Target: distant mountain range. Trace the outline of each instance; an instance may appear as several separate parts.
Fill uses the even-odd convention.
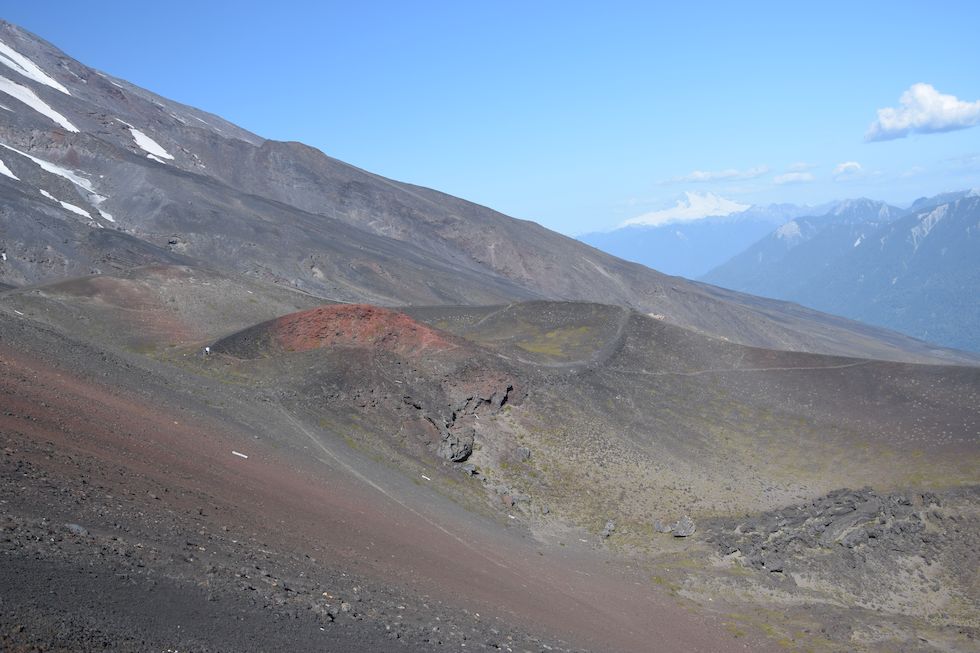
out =
[[[823,216],[794,218],[740,253],[701,277],[701,281],[745,292],[797,302],[803,305],[898,331],[947,346],[980,352],[980,197],[977,190],[943,194],[918,200],[907,210],[866,199],[845,201]]]
[[[794,218],[808,214],[821,209],[790,204],[774,204],[766,206],[753,206],[743,211],[722,216],[712,216],[693,221],[653,225],[631,224],[609,231],[584,234],[578,239],[616,256],[648,266],[668,274],[690,278],[697,278],[731,258],[771,232],[776,227]]]
[[[638,262],[660,271],[759,296],[790,301],[955,348],[980,352],[980,212],[977,208],[979,190],[952,192],[919,199],[906,209],[866,198],[850,199],[813,207],[790,204],[755,206],[731,214],[645,225],[636,220],[610,231],[585,234],[578,239],[624,259]]]
[[[832,265],[839,254],[850,248],[857,239],[865,237],[878,227],[898,217],[902,210],[884,203],[866,199],[842,201],[825,214],[809,217],[798,217],[787,222],[700,278],[705,281],[729,287],[750,288],[752,293],[785,298],[795,297],[800,285],[821,274],[827,266]]]

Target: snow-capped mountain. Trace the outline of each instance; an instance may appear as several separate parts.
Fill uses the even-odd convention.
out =
[[[712,215],[681,221],[670,221],[663,224],[626,224],[612,231],[591,233],[580,236],[580,240],[619,257],[640,263],[669,274],[691,278],[697,278],[732,257],[772,231],[773,227],[799,216],[808,214],[818,209],[790,204],[756,205],[725,215]]]
[[[980,192],[964,191],[917,200],[908,211],[868,200],[855,200],[818,218],[800,218],[787,223],[738,256],[703,277],[706,282],[765,296],[794,301],[808,306],[899,331],[948,346],[980,352]]]

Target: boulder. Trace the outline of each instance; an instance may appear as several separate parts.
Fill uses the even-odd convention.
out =
[[[688,537],[692,535],[696,532],[696,526],[692,518],[684,514],[674,525],[672,530],[674,537]]]
[[[658,519],[653,522],[653,527],[655,531],[659,533],[671,533],[674,527],[672,524],[668,524],[659,519]]]
[[[615,530],[616,526],[614,520],[608,520],[600,534],[600,536],[604,538],[608,538],[612,535]]]
[[[68,523],[64,525],[70,534],[81,536],[86,536],[90,533],[86,528],[78,524],[74,523]]]
[[[442,434],[438,450],[438,454],[445,459],[452,462],[463,462],[472,454],[475,437],[475,431],[469,428],[451,430],[445,429]]]

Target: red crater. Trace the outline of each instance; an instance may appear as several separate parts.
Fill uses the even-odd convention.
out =
[[[418,322],[407,315],[392,310],[365,304],[348,305],[329,305],[286,315],[269,323],[269,333],[272,343],[286,351],[306,351],[319,348],[340,347],[363,347],[386,350],[405,355],[451,350],[462,346],[457,338]]]

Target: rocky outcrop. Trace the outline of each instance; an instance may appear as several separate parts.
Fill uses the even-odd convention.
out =
[[[514,388],[513,384],[505,382],[499,385],[480,392],[468,392],[449,404],[448,410],[441,409],[437,400],[417,397],[407,394],[402,397],[403,402],[419,411],[422,418],[432,426],[438,434],[439,438],[434,444],[436,453],[442,458],[451,462],[464,462],[472,453],[475,441],[476,431],[472,424],[480,414],[496,414],[507,403]]]
[[[443,458],[452,462],[464,462],[472,453],[475,440],[475,430],[471,428],[464,428],[452,431],[447,428],[440,441],[437,450],[438,455]]]
[[[940,518],[939,499],[930,493],[910,496],[900,494],[880,496],[869,488],[859,490],[837,490],[806,505],[798,505],[760,514],[737,522],[731,521],[715,525],[709,540],[715,542],[723,554],[738,554],[747,566],[772,572],[783,572],[793,565],[794,560],[803,560],[809,556],[838,551],[882,548],[894,553],[922,556],[927,561],[934,556],[932,549],[936,536],[929,532],[928,520]]]

